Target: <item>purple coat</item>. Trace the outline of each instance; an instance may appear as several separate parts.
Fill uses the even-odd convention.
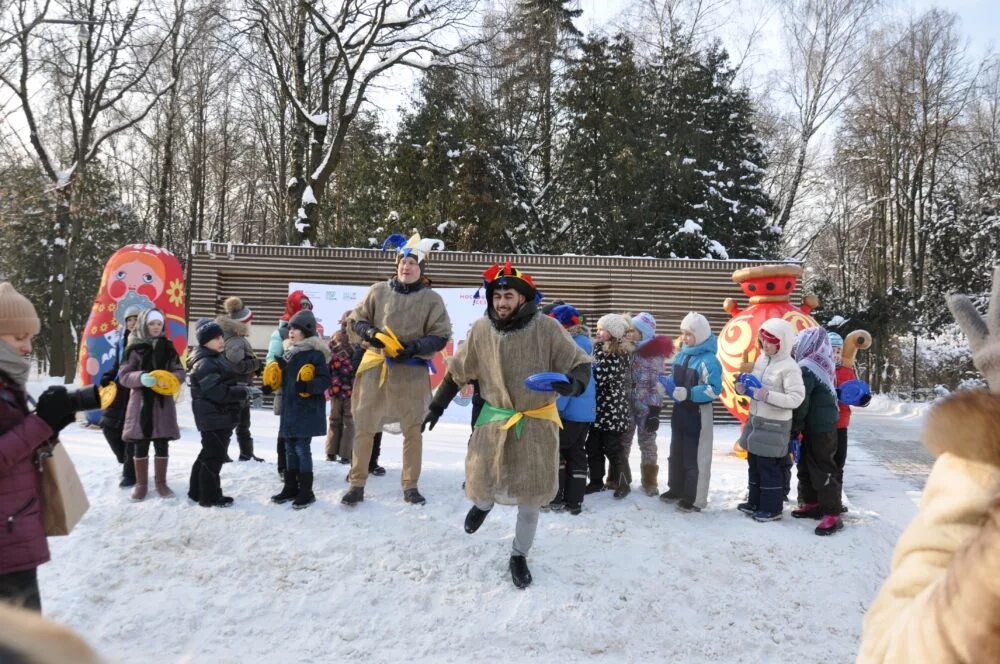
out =
[[[120,369],[118,381],[121,385],[131,390],[125,416],[125,422],[122,437],[128,441],[136,441],[160,439],[175,440],[180,438],[174,397],[156,394],[141,384],[139,376],[151,369],[145,359],[151,348],[148,344],[141,343],[128,349]],[[141,412],[145,391],[153,394],[152,423],[151,436],[144,435],[141,423]],[[169,370],[183,383],[186,375],[175,354],[171,354],[171,360],[163,367],[151,367]],[[143,368],[144,362],[148,367]]]
[[[50,556],[41,515],[41,478],[34,461],[34,455],[37,448],[54,436],[54,432],[42,419],[28,412],[24,390],[0,373],[0,520],[0,574],[4,574],[33,569],[50,560]]]

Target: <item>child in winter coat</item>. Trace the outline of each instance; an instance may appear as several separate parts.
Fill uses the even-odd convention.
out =
[[[32,351],[32,339],[40,330],[40,321],[31,302],[16,291],[9,282],[0,283],[0,519],[4,525],[0,532],[0,601],[41,612],[41,603],[36,569],[50,559],[41,507],[41,479],[37,465],[37,456],[43,446],[73,420],[75,414],[65,387],[51,386],[40,396],[34,414],[28,410],[28,397],[25,386],[31,369],[31,362],[27,357]]]
[[[748,453],[748,499],[737,508],[760,522],[773,521],[781,518],[784,493],[784,468],[788,463],[793,411],[802,403],[805,393],[801,370],[791,355],[796,333],[791,324],[781,319],[769,319],[762,324],[758,336],[760,351],[751,372],[760,382],[762,387],[754,389],[737,382],[734,389],[738,394],[751,396],[749,416],[741,434],[740,443]]]
[[[351,400],[355,370],[352,359],[353,349],[349,341],[346,328],[348,311],[341,318],[339,330],[333,334],[329,342],[329,348],[331,352],[329,367],[331,378],[328,394],[330,403],[329,424],[325,448],[327,461],[338,461],[343,464],[351,463],[354,430],[351,412]]]
[[[135,486],[134,451],[134,443],[124,441],[122,437],[125,420],[125,413],[131,391],[118,384],[113,403],[103,410],[99,423],[104,436],[122,467],[122,472],[119,487],[128,488]],[[115,363],[110,370],[103,375],[99,384],[102,389],[116,382],[125,348],[132,331],[142,310],[139,306],[132,305],[124,311],[124,328],[116,345]]]
[[[836,426],[839,415],[835,384],[835,367],[829,338],[822,328],[815,327],[803,330],[798,336],[793,354],[800,367],[805,390],[804,400],[793,412],[792,438],[802,435],[801,453],[798,463],[798,509],[792,511],[792,517],[822,519],[815,531],[816,535],[830,535],[843,527],[841,516],[841,489],[835,457],[837,450]]]
[[[578,396],[560,396],[557,401],[557,407],[562,423],[559,442],[560,460],[558,493],[549,507],[554,510],[565,510],[574,515],[581,514],[587,477],[587,461],[586,442],[589,429],[596,418],[596,391],[591,370],[591,379],[583,393]],[[550,316],[560,322],[580,348],[589,355],[594,351],[589,331],[577,309],[571,305],[561,304],[552,309]]]
[[[254,375],[259,373],[263,365],[261,361],[256,355],[248,338],[252,324],[253,312],[239,297],[233,296],[223,301],[225,313],[215,320],[223,330],[225,342],[223,352],[224,356],[236,369],[240,382],[246,385],[252,385]],[[236,435],[239,448],[239,461],[264,461],[254,453],[254,443],[250,429],[251,425],[251,402],[247,401],[241,408],[236,427]]]
[[[289,330],[289,322],[292,316],[304,309],[312,310],[312,303],[302,290],[295,290],[287,296],[284,311],[278,322],[278,326],[272,333],[269,341],[268,350],[265,359],[265,365],[280,358],[284,352],[284,341],[288,338]],[[286,451],[284,439],[279,432],[277,439],[277,468],[279,475],[284,476],[286,465]],[[279,390],[275,395],[273,402],[273,411],[275,415],[281,415],[281,409],[282,401]]]
[[[190,380],[193,413],[201,438],[202,449],[194,463],[191,472],[188,496],[203,507],[230,507],[233,503],[233,498],[223,495],[221,489],[220,474],[233,431],[239,420],[241,409],[248,403],[252,388],[238,382],[244,378],[224,354],[224,330],[216,321],[204,321],[196,330],[197,347],[192,354]]]
[[[160,497],[168,498],[175,496],[167,484],[168,442],[180,438],[174,395],[160,393],[151,389],[158,383],[151,371],[161,370],[173,374],[179,384],[183,383],[186,375],[173,344],[163,333],[165,320],[162,312],[154,308],[140,314],[125,351],[118,379],[119,383],[131,391],[126,411],[123,439],[134,443],[136,484],[131,495],[131,501],[144,501],[148,491],[149,446],[151,442],[155,448],[154,469],[155,488]]]
[[[838,334],[834,332],[828,332],[833,352],[834,362],[836,366],[836,384],[839,399],[839,390],[845,382],[857,380],[853,357],[845,358],[843,353],[844,345],[844,339]],[[838,403],[840,414],[837,423],[837,451],[835,458],[838,469],[838,480],[843,490],[843,473],[846,462],[848,442],[848,429],[852,411],[852,407],[843,403]],[[871,396],[867,395],[857,407],[866,407],[871,400]],[[842,501],[842,512],[848,511]],[[868,346],[860,346],[864,348]]]
[[[316,501],[313,491],[313,469],[310,445],[312,437],[326,434],[325,393],[330,384],[329,362],[331,354],[329,348],[316,334],[317,322],[311,310],[303,309],[290,318],[288,337],[284,343],[285,352],[277,360],[282,370],[280,434],[285,441],[286,465],[283,490],[270,499],[279,505],[293,499],[293,508],[301,509]],[[313,366],[312,379],[308,378],[303,370],[309,365]]]
[[[645,495],[658,496],[658,475],[656,433],[660,425],[660,416],[663,400],[659,390],[658,378],[663,372],[666,359],[673,354],[673,342],[669,337],[656,335],[656,319],[649,313],[643,312],[632,318],[632,325],[638,335],[636,349],[631,358],[631,403],[634,423],[641,455],[641,485]],[[626,452],[626,457],[631,453],[631,431]]]
[[[660,496],[665,501],[678,500],[678,511],[695,512],[707,507],[713,446],[713,425],[712,402],[720,396],[722,391],[722,368],[716,356],[717,346],[716,336],[712,334],[708,320],[701,313],[689,312],[682,321],[680,328],[682,347],[674,359],[672,373],[674,387],[670,396],[675,402],[671,416],[671,442],[668,463],[668,491]]]
[[[613,487],[615,498],[624,498],[630,491],[631,474],[625,451],[631,424],[630,402],[626,387],[627,376],[630,370],[630,357],[631,345],[624,339],[631,323],[619,314],[607,314],[597,321],[597,340],[593,352],[593,374],[596,385],[596,418],[590,429],[586,445],[590,478],[584,492],[589,494]],[[607,485],[603,483],[605,456],[609,462]]]

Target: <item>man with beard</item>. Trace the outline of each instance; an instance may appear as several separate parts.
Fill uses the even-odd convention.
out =
[[[465,341],[448,364],[448,371],[429,408],[424,423],[432,429],[461,386],[477,380],[484,403],[469,444],[466,461],[466,496],[474,503],[465,520],[466,533],[476,533],[495,503],[518,505],[517,525],[509,566],[514,585],[522,589],[533,581],[525,559],[534,539],[540,508],[553,500],[558,488],[560,421],[556,405],[557,395],[574,396],[582,394],[590,379],[591,357],[577,346],[561,324],[537,311],[539,294],[530,276],[512,267],[510,261],[503,266],[494,265],[483,273],[488,314],[474,323]],[[564,374],[567,382],[554,382],[550,391],[529,390],[524,379],[542,371]]]

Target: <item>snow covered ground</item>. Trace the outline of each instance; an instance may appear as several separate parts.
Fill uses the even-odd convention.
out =
[[[401,437],[386,435],[381,459],[389,474],[369,480],[365,503],[352,510],[339,505],[347,467],[325,461],[320,438],[314,440],[317,503],[302,512],[267,502],[280,486],[273,461],[277,419],[264,410],[253,412],[257,449],[268,463],[231,463],[223,468],[223,490],[237,499],[233,509],[203,509],[185,498],[188,473],[200,446],[188,404],[181,404],[183,440],[171,445],[170,483],[179,497],[132,504],[118,485],[118,467],[99,430],[72,425],[62,437],[84,480],[93,507],[71,537],[50,539],[53,561],[39,570],[46,615],[74,627],[111,661],[202,662],[328,662],[361,659],[376,662],[551,662],[556,661],[675,662],[850,662],[856,654],[864,611],[886,575],[893,543],[916,510],[920,490],[910,478],[893,473],[873,450],[890,438],[900,445],[917,440],[923,408],[878,401],[855,419],[846,490],[851,510],[843,532],[825,539],[811,533],[816,522],[790,519],[760,525],[734,510],[746,487],[746,463],[729,454],[737,428],[717,426],[709,510],[688,515],[636,491],[620,502],[607,493],[588,496],[583,515],[543,514],[529,563],[536,583],[524,592],[513,588],[506,568],[516,509],[498,506],[475,536],[465,534],[461,523],[469,506],[461,489],[468,424],[444,422],[426,436],[421,490],[429,500],[423,508],[403,504],[399,483]],[[669,426],[659,432],[664,467]],[[454,405],[447,414],[456,420],[470,412]],[[638,449],[631,462],[638,475]]]

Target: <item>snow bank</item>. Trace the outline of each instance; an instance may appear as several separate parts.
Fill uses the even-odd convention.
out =
[[[515,662],[594,661],[704,662],[851,661],[857,650],[863,613],[885,575],[893,542],[913,511],[913,497],[884,469],[852,451],[848,487],[851,509],[844,532],[823,540],[811,534],[816,522],[792,520],[759,525],[736,511],[746,485],[746,463],[728,454],[737,429],[718,426],[709,510],[688,515],[636,491],[620,502],[607,492],[587,497],[583,515],[543,514],[530,562],[536,583],[525,592],[513,588],[506,569],[513,531],[515,508],[497,507],[476,536],[465,535],[461,524],[469,505],[461,489],[468,422],[442,423],[426,436],[421,488],[429,503],[419,508],[403,504],[399,486],[401,437],[386,436],[381,460],[389,475],[369,480],[365,503],[352,510],[340,506],[347,466],[324,461],[322,440],[314,439],[317,504],[301,512],[268,503],[279,487],[274,450],[277,419],[266,411],[252,413],[258,452],[268,463],[232,463],[223,467],[223,489],[237,501],[230,510],[200,508],[186,499],[187,477],[199,446],[188,406],[180,406],[184,439],[171,445],[170,481],[178,497],[131,504],[117,484],[117,466],[100,432],[73,425],[62,436],[90,495],[93,507],[72,537],[52,538],[53,561],[40,569],[40,582],[47,615],[77,628],[104,654],[117,661],[265,662],[288,661],[462,662],[498,660]],[[664,477],[669,425],[658,435]],[[468,409],[451,408],[452,419],[468,417]],[[638,450],[633,448],[633,470],[638,478]],[[892,519],[879,514],[891,503]]]

